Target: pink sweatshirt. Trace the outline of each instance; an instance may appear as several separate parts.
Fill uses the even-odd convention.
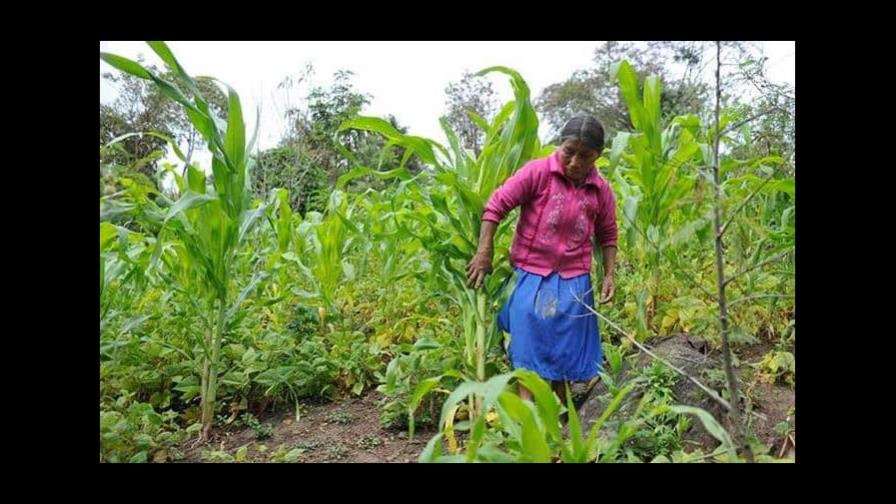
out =
[[[529,161],[493,193],[483,212],[483,220],[499,222],[515,207],[521,206],[521,211],[511,248],[511,264],[544,277],[555,271],[565,280],[591,271],[592,235],[597,237],[602,248],[617,245],[616,203],[614,194],[607,181],[593,167],[581,186],[577,187],[564,176],[558,150],[548,157]]]

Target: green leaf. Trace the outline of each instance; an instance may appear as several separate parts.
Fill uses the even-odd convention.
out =
[[[100,57],[101,59],[116,68],[127,73],[143,79],[151,79],[152,75],[143,67],[139,63],[124,57],[109,53],[101,52]]]
[[[628,107],[631,120],[636,129],[643,132],[647,126],[648,119],[645,116],[644,108],[638,95],[638,83],[637,74],[627,61],[623,61],[617,66],[611,67],[611,71],[615,72],[615,76],[619,81],[619,85],[625,102]]]
[[[422,400],[426,394],[440,383],[442,375],[425,379],[420,382],[415,389],[408,407],[409,431],[409,439],[413,439],[414,431],[414,413]]]
[[[191,108],[185,108],[185,112],[193,125],[200,134],[206,139],[210,141],[214,138],[217,137],[216,128],[211,118],[195,109]]]
[[[652,75],[646,78],[644,86],[644,108],[649,122],[658,128],[660,124],[661,110],[660,111],[661,85],[659,79],[656,75]]]
[[[571,441],[573,455],[576,462],[586,462],[587,455],[587,451],[585,447],[581,426],[568,384],[566,386],[567,409],[569,417],[569,434]]]
[[[140,326],[144,322],[148,319],[152,317],[152,315],[145,315],[141,316],[134,317],[127,321],[123,326],[121,330],[122,334],[126,333]]]
[[[776,181],[773,185],[774,189],[778,191],[783,192],[794,198],[795,193],[795,180],[791,178]]]
[[[206,194],[206,178],[205,173],[192,164],[188,166],[187,173],[188,189],[199,194]]]
[[[445,424],[448,414],[457,403],[465,399],[469,394],[480,391],[483,387],[484,384],[472,381],[466,381],[460,385],[453,391],[451,393],[443,404],[439,424],[439,428],[440,430],[444,429]]]
[[[556,398],[552,389],[549,384],[534,372],[529,370],[519,369],[513,373],[525,386],[532,394],[537,408],[541,418],[545,424],[545,428],[554,440],[560,440],[561,436],[559,424],[560,405]]]
[[[615,168],[623,151],[628,144],[630,133],[624,132],[618,132],[614,139],[609,157],[610,165],[611,169]]]
[[[414,343],[413,348],[416,350],[421,350],[436,349],[441,347],[442,345],[438,342],[428,336],[423,336]]]
[[[586,442],[586,449],[588,453],[591,453],[596,445],[598,440],[597,434],[611,414],[615,412],[620,406],[623,400],[638,383],[630,382],[628,385],[616,393],[610,403],[592,427]]]
[[[115,226],[108,222],[100,222],[100,252],[104,251],[114,240],[117,235],[117,230]]]
[[[216,197],[206,194],[202,194],[191,191],[187,191],[176,203],[169,208],[164,221],[166,224],[170,219],[187,210],[195,208],[216,200]]]
[[[339,126],[338,131],[341,132],[347,129],[362,129],[377,132],[391,139],[396,139],[405,136],[397,130],[391,123],[381,118],[364,116],[361,116],[345,121]]]
[[[226,319],[231,320],[237,312],[240,306],[249,293],[255,288],[259,281],[269,276],[269,273],[262,271],[258,271],[253,276],[248,284],[242,289],[237,298],[226,314]]]
[[[516,419],[521,423],[522,433],[521,445],[524,456],[524,460],[531,462],[550,462],[551,458],[551,451],[547,444],[544,436],[538,427],[530,405],[525,403],[515,394],[508,393],[501,395],[500,400],[502,407],[510,413],[512,417]]]
[[[104,290],[105,284],[105,258],[102,256],[100,256],[100,295],[102,300],[102,295]]]
[[[338,129],[339,132],[353,128],[371,131],[379,133],[388,139],[403,147],[413,150],[420,158],[425,163],[433,165],[436,164],[436,160],[435,155],[432,149],[432,145],[439,145],[434,142],[420,137],[404,135],[397,130],[387,121],[381,118],[360,116],[353,119],[343,122]]]
[[[245,164],[245,126],[239,96],[233,88],[227,85],[228,91],[228,124],[224,144],[225,150],[234,168],[238,170]]]
[[[241,244],[248,233],[254,226],[258,219],[264,215],[270,204],[263,204],[253,210],[247,211],[241,221],[238,236],[238,240]]]
[[[129,463],[146,463],[147,461],[148,453],[145,451],[140,451],[132,456],[129,460]]]
[[[135,446],[139,449],[144,450],[150,448],[155,443],[151,435],[141,433],[134,436]]]
[[[670,411],[679,414],[691,414],[698,417],[706,430],[714,437],[722,443],[729,453],[729,457],[736,457],[736,449],[732,439],[728,433],[714,417],[706,411],[700,408],[681,405],[670,406]]]
[[[412,176],[407,168],[401,167],[386,171],[380,172],[365,166],[358,166],[339,177],[336,185],[337,189],[343,189],[348,182],[356,178],[368,175],[374,176],[381,180],[389,180],[393,178],[398,178],[403,181],[410,180]]]
[[[147,43],[160,58],[170,67],[180,73],[183,71],[172,52],[166,43],[162,41],[147,41]]]
[[[489,126],[486,120],[474,111],[472,110],[467,110],[467,113],[471,120],[485,132],[489,131]]]
[[[438,462],[441,457],[442,447],[442,441],[445,435],[441,432],[431,438],[417,460],[422,463],[429,462]]]

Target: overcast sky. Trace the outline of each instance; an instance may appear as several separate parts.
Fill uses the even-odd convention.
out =
[[[519,71],[531,88],[533,100],[547,85],[567,79],[575,70],[592,66],[593,53],[600,41],[576,42],[475,42],[471,41],[451,42],[385,42],[181,42],[173,41],[168,44],[186,71],[192,75],[211,75],[231,85],[240,94],[249,133],[254,126],[256,106],[260,108],[261,118],[258,147],[262,149],[274,146],[287,128],[282,115],[288,101],[296,105],[300,96],[307,93],[307,86],[294,90],[289,98],[276,87],[287,76],[296,76],[310,62],[314,69],[312,85],[330,85],[334,71],[345,68],[354,72],[353,84],[357,90],[372,95],[371,103],[361,112],[365,115],[380,116],[392,114],[413,134],[445,141],[437,118],[445,113],[445,89],[449,82],[459,80],[465,71],[474,72],[492,65],[507,66]],[[795,43],[791,42],[758,42],[768,57],[768,75],[772,80],[795,83]],[[160,60],[144,42],[100,42],[100,50],[135,59],[141,53],[148,62],[163,66]],[[502,103],[513,96],[509,81],[503,74],[493,74],[493,85]],[[117,94],[114,88],[100,78],[100,96],[103,103],[112,102]],[[117,71],[101,60],[100,72]],[[196,159],[205,165],[208,157],[200,155]]]

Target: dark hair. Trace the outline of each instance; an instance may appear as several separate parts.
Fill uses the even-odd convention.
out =
[[[591,148],[595,149],[599,154],[603,151],[604,143],[604,128],[599,120],[590,115],[584,114],[580,114],[575,116],[566,122],[561,131],[560,138],[561,143],[567,140],[577,140]]]

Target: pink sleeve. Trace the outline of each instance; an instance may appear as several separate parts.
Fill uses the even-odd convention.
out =
[[[616,199],[611,187],[607,184],[601,188],[600,206],[598,215],[596,219],[595,233],[599,241],[602,248],[617,246],[617,235],[618,233],[616,219]]]
[[[483,212],[482,220],[492,221],[498,223],[514,208],[526,203],[535,197],[536,193],[538,172],[536,163],[527,163],[497,188],[490,198]]]

